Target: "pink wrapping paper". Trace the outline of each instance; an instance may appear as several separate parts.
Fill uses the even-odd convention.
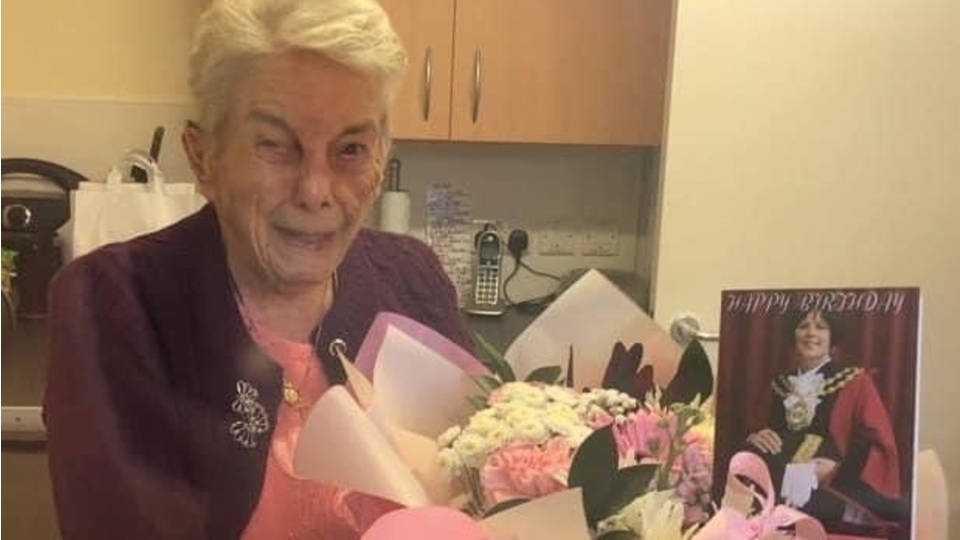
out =
[[[411,319],[395,313],[381,312],[376,317],[362,343],[354,361],[355,367],[368,379],[373,379],[375,363],[380,353],[387,331],[391,326],[401,331],[447,360],[467,373],[473,375],[482,375],[490,372],[468,352],[455,343],[433,330]]]
[[[483,527],[466,515],[454,509],[445,507],[425,507],[421,508],[407,508],[388,513],[375,522],[360,539],[362,540],[492,540],[491,536]]]
[[[748,452],[741,452],[734,455],[730,462],[726,488],[722,506],[716,515],[694,536],[692,540],[769,540],[787,538],[779,529],[791,526],[796,528],[795,536],[789,537],[798,540],[826,540],[827,536],[821,524],[815,519],[803,513],[782,505],[776,505],[773,485],[768,469],[760,457]],[[764,493],[763,497],[739,479],[738,475],[745,477],[760,487]],[[759,513],[752,515],[746,513],[755,499],[762,505]]]

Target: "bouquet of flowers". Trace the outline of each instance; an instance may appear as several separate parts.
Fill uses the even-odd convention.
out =
[[[709,516],[712,469],[712,420],[700,403],[711,393],[712,377],[705,351],[695,342],[685,350],[673,383],[665,393],[652,383],[649,365],[641,370],[642,344],[627,349],[621,342],[615,346],[600,386],[577,391],[571,387],[574,358],[568,359],[566,375],[561,378],[561,367],[549,365],[533,371],[524,381],[518,381],[509,363],[479,337],[487,352],[487,365],[495,375],[474,377],[483,394],[471,398],[478,409],[465,424],[448,428],[438,439],[440,465],[452,481],[459,482],[467,498],[462,507],[473,515],[487,515],[569,488],[581,489],[587,526],[602,538],[625,538],[667,539],[687,537]]]
[[[688,538],[710,512],[712,420],[702,405],[712,392],[712,373],[704,351],[696,344],[683,350],[626,296],[596,271],[586,273],[533,322],[503,355],[487,345],[484,362],[415,322],[396,315],[380,315],[352,364],[344,358],[352,394],[339,386],[328,391],[312,409],[301,434],[294,462],[298,474],[393,500],[411,508],[448,507],[471,517],[494,538],[542,538],[546,530],[555,539],[583,540],[589,538],[664,540]],[[530,374],[519,381],[515,373]]]

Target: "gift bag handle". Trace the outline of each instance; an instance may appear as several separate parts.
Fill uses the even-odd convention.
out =
[[[107,186],[117,186],[122,183],[125,176],[125,172],[136,166],[147,172],[147,185],[152,192],[158,192],[164,190],[165,180],[163,174],[159,167],[158,163],[149,154],[142,150],[138,149],[134,149],[128,151],[116,162],[108,173],[106,179]]]

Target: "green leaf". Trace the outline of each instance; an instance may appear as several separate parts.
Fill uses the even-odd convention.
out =
[[[474,395],[472,396],[468,396],[467,398],[471,405],[477,410],[481,410],[488,407],[486,396]]]
[[[512,368],[501,353],[480,334],[474,331],[474,338],[479,343],[484,354],[484,358],[480,358],[482,363],[504,382],[512,382],[517,380],[514,372]]]
[[[612,492],[608,501],[608,506],[607,510],[608,516],[616,513],[649,490],[652,481],[658,470],[658,464],[642,464],[623,468],[618,471],[613,484]]]
[[[697,340],[693,340],[685,349],[681,357],[676,374],[663,393],[661,404],[665,406],[676,403],[691,403],[698,395],[702,404],[712,393],[714,380],[711,366],[706,352]]]
[[[543,366],[532,371],[525,379],[526,382],[539,382],[554,385],[559,380],[562,373],[562,368],[559,366]]]
[[[568,478],[568,487],[582,487],[584,508],[588,523],[592,525],[607,517],[605,513],[609,505],[609,500],[613,492],[618,466],[618,457],[615,440],[612,431],[612,427],[608,426],[592,432],[582,443],[574,456]]]
[[[498,378],[487,375],[477,375],[471,377],[475,384],[483,391],[485,395],[500,387],[502,383]]]
[[[9,271],[14,271],[16,267],[16,262],[18,255],[17,251],[6,248],[2,248],[2,269]]]
[[[484,513],[484,518],[489,517],[500,512],[504,511],[527,502],[531,499],[527,498],[515,498],[498,503]]]

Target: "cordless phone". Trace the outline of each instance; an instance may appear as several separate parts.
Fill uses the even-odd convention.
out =
[[[469,313],[479,315],[503,315],[505,306],[502,296],[501,286],[502,243],[497,232],[493,230],[483,230],[476,236],[476,249],[474,289],[471,304],[465,309]]]

